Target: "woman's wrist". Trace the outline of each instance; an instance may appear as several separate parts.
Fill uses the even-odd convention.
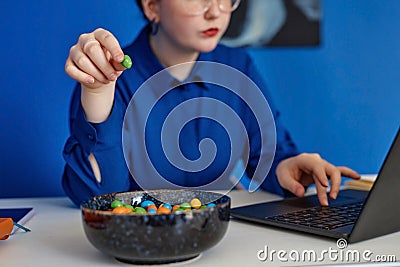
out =
[[[93,89],[89,88],[82,84],[81,87],[82,88],[81,93],[81,101],[83,109],[85,113],[86,118],[88,122],[96,123],[100,123],[105,121],[109,116],[111,112],[113,106],[114,98],[115,86],[115,82],[110,82],[110,83],[100,88]]]

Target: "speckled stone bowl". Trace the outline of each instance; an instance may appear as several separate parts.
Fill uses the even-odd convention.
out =
[[[136,264],[159,264],[177,262],[191,259],[196,257],[202,252],[216,245],[225,235],[229,222],[231,201],[228,196],[212,192],[189,190],[154,190],[150,191],[137,191],[108,194],[91,198],[81,205],[83,228],[88,239],[94,247],[107,254],[112,256],[121,261]],[[205,209],[166,215],[160,214],[148,215],[130,214],[113,214],[110,210],[110,204],[115,198],[127,204],[138,204],[145,200],[151,200],[157,204],[160,199],[171,204],[179,204],[189,201],[194,198],[198,198],[204,203],[214,202],[215,207]]]

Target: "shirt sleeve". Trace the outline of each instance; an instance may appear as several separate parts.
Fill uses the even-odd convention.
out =
[[[271,167],[267,176],[260,186],[264,190],[286,197],[289,196],[293,196],[290,192],[282,188],[277,180],[276,171],[277,165],[283,160],[296,155],[299,153],[297,148],[283,122],[279,111],[275,106],[264,80],[259,73],[250,56],[248,56],[247,72],[249,76],[257,85],[264,95],[269,105],[275,122],[276,134],[276,148],[274,158],[272,162]],[[246,173],[250,178],[254,173],[255,165],[258,163],[261,147],[259,140],[251,143],[250,149],[255,155],[251,156],[249,163],[246,169]]]
[[[108,119],[102,123],[91,123],[87,121],[80,100],[80,87],[78,84],[73,94],[70,109],[70,135],[64,147],[63,156],[66,163],[64,169],[62,180],[62,185],[64,190],[67,195],[75,204],[79,206],[81,202],[93,196],[108,193],[128,190],[130,186],[129,172],[126,166],[121,145],[122,133],[122,126],[124,111],[122,104],[116,95],[112,111]],[[99,183],[95,177],[88,158],[92,152],[99,166],[102,179]]]

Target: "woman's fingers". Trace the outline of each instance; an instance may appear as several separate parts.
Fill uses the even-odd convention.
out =
[[[322,206],[328,206],[329,204],[327,196],[327,187],[321,184],[319,180],[320,179],[314,179],[317,193],[317,196],[319,201]]]
[[[116,38],[108,31],[100,28],[91,33],[87,33],[80,35],[77,44],[71,47],[69,56],[65,65],[65,70],[71,77],[80,82],[89,85],[107,84],[111,81],[115,81],[125,69],[121,64],[124,58],[123,52]]]
[[[70,58],[75,66],[83,72],[91,76],[98,81],[105,84],[109,82],[109,80],[104,74],[88,56],[79,49],[75,49],[77,50],[70,54]]]
[[[353,169],[343,166],[339,166],[337,167],[340,171],[342,176],[348,177],[354,179],[359,179],[361,178],[360,174],[353,170]]]
[[[278,165],[277,172],[278,180],[281,186],[296,195],[300,197],[304,195],[304,186],[310,185],[311,182],[315,183],[318,197],[321,205],[328,205],[328,200],[327,191],[329,187],[329,177],[331,181],[331,186],[329,195],[331,199],[336,199],[340,190],[341,182],[341,177],[344,176],[350,177],[354,179],[359,179],[360,175],[350,168],[341,166],[337,167],[322,158],[317,154],[310,154],[304,153],[297,156],[284,160]]]
[[[279,183],[282,187],[283,188],[289,191],[298,197],[303,197],[305,193],[305,191],[304,187],[298,180],[292,169],[285,167],[291,165],[290,164],[282,163],[287,166],[283,166],[277,170],[277,176]]]
[[[116,71],[109,61],[100,42],[94,38],[91,34],[87,35],[81,35],[79,41],[81,53],[76,53],[73,55],[73,59],[77,66],[83,70],[87,71],[97,79],[104,83],[105,81],[100,77],[103,76],[109,81],[113,81],[117,79],[117,75]],[[99,73],[94,69],[96,69],[103,75],[98,75]],[[106,51],[108,49],[105,47]],[[92,64],[87,64],[90,62]]]
[[[70,57],[68,57],[66,61],[65,68],[65,72],[73,79],[79,82],[79,83],[83,83],[89,85],[94,83],[95,82],[94,77],[82,71],[78,68],[76,66]]]
[[[109,51],[111,55],[113,60],[116,62],[122,62],[124,58],[124,54],[117,39],[115,38],[113,34],[108,31],[104,29],[98,28],[100,29],[97,29],[93,32],[94,34],[95,39],[100,43],[102,47],[104,47]]]
[[[340,189],[341,183],[341,173],[339,169],[337,167],[325,160],[323,160],[322,164],[324,169],[325,177],[330,177],[331,183],[330,194],[329,194],[332,199],[336,199],[338,193]]]

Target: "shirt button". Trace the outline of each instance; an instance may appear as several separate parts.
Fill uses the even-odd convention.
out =
[[[88,134],[87,136],[89,140],[94,140],[94,136],[92,134]]]

